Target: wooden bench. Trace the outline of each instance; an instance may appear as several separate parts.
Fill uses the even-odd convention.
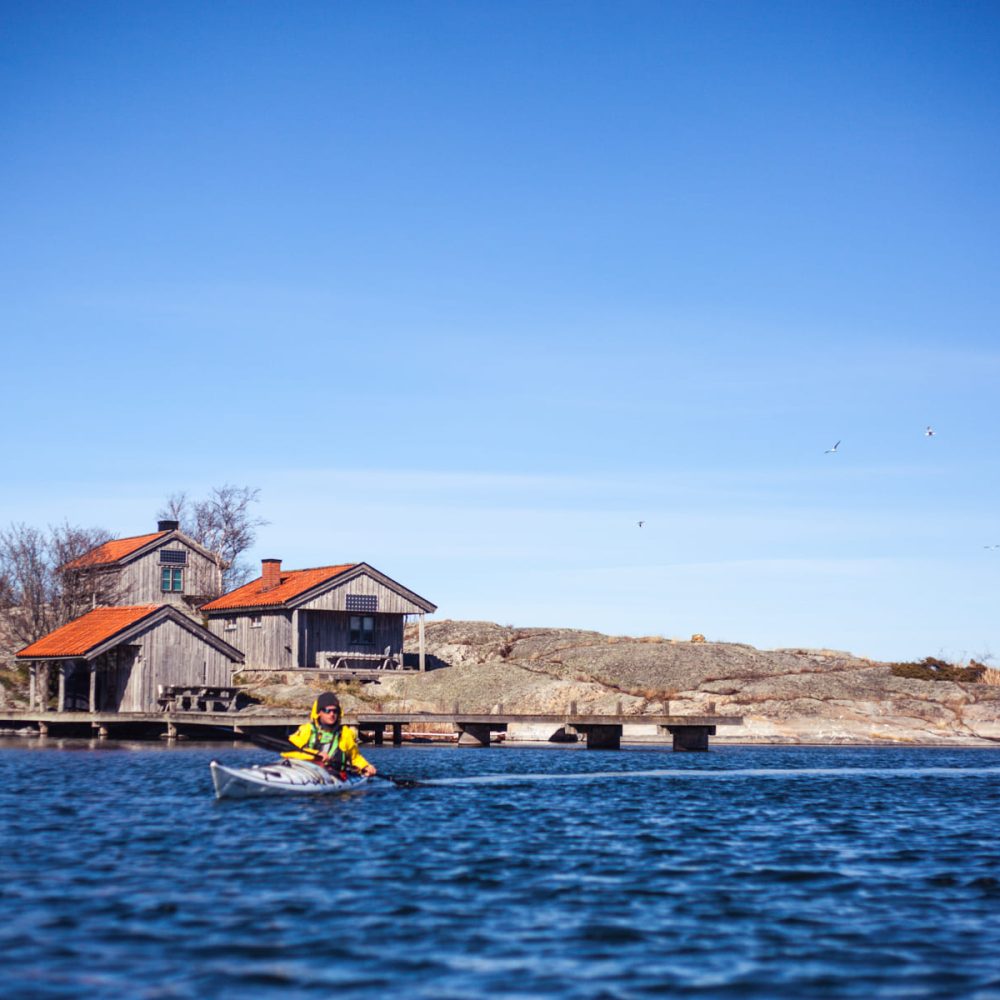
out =
[[[233,712],[237,710],[237,699],[242,688],[236,686],[180,685],[159,685],[157,702],[162,712]]]
[[[328,669],[341,670],[350,669],[352,663],[371,664],[374,670],[398,670],[405,669],[401,653],[393,653],[388,646],[382,653],[370,653],[355,651],[319,651],[316,655],[316,667],[320,669]]]

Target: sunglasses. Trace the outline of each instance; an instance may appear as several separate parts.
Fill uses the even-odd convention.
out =
[[[339,707],[333,706],[335,707],[323,708],[318,710],[319,714],[330,714],[339,712]]]

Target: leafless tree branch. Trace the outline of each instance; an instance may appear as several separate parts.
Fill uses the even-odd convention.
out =
[[[86,582],[87,575],[65,569],[67,564],[112,537],[106,530],[95,528],[85,529],[65,524],[42,530],[20,522],[0,531],[0,601],[7,615],[8,626],[19,643],[28,644],[84,613],[97,604],[114,603],[114,581]]]
[[[253,569],[242,557],[252,547],[256,539],[256,529],[270,522],[253,514],[250,506],[259,502],[260,489],[226,484],[212,489],[208,497],[203,500],[191,501],[184,492],[173,493],[157,516],[177,520],[185,534],[219,557],[222,574],[223,593],[248,582],[253,575]]]

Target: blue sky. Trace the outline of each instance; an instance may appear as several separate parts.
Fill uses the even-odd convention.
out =
[[[126,535],[147,532],[167,494],[229,482],[261,487],[263,528],[253,558],[277,556],[293,567],[365,559],[438,604],[442,617],[746,642],[758,646],[828,646],[880,658],[1000,656],[1000,548],[997,436],[1000,95],[1000,11],[989,3],[347,3],[83,4],[0,3],[0,326],[3,342],[0,523],[69,521]]]

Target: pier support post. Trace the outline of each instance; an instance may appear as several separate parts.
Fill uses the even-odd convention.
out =
[[[374,743],[377,747],[383,745],[384,741],[384,725],[376,725],[374,729]]]
[[[392,723],[392,741],[393,745],[398,746],[402,744],[402,723]]]
[[[58,669],[58,692],[57,711],[61,713],[66,710],[65,702],[66,686],[66,664],[60,663]]]
[[[34,710],[36,699],[36,678],[37,664],[33,661],[29,667],[29,710]]]
[[[473,746],[490,747],[490,728],[488,724],[480,723],[458,724],[459,732],[458,746]]]
[[[91,661],[89,665],[89,710],[92,714],[96,712],[96,676],[97,670],[96,663]]]
[[[669,725],[665,727],[673,736],[673,751],[709,751],[709,736],[716,734],[716,727],[712,725],[677,726]]]
[[[418,654],[419,670],[421,673],[426,671],[425,652],[425,615],[422,611],[418,616]]]
[[[176,725],[171,721],[166,722],[166,737],[169,741],[177,738],[177,730]]]
[[[43,738],[48,736],[49,732],[49,728],[46,722],[41,721],[38,723],[39,729],[39,736]]]
[[[596,749],[619,750],[621,741],[622,725],[593,725],[586,728],[587,749]]]

